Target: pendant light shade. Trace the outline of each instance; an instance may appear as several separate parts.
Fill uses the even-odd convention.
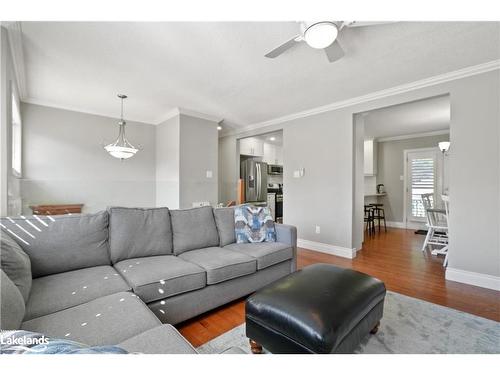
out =
[[[444,152],[448,152],[451,143],[448,141],[438,142],[438,146],[441,152],[446,153]]]
[[[118,123],[119,127],[119,134],[117,139],[103,148],[112,156],[121,160],[130,158],[136,154],[139,150],[135,147],[126,139],[125,132],[125,127],[126,123],[123,118],[123,100],[127,98],[127,96],[121,94],[117,96],[121,99],[121,117]]]

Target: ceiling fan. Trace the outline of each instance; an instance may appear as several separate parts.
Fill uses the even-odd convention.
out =
[[[377,22],[335,21],[321,21],[317,22],[300,22],[300,34],[292,38],[273,50],[266,54],[265,57],[274,58],[280,55],[289,49],[305,41],[312,48],[324,50],[329,62],[334,62],[343,57],[345,53],[337,38],[344,28],[365,27],[389,23],[390,22]]]

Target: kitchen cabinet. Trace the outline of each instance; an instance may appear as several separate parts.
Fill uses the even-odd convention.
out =
[[[264,154],[263,159],[263,161],[269,164],[276,165],[283,165],[283,156],[282,147],[271,143],[264,142],[263,149]]]
[[[377,173],[377,142],[374,140],[364,140],[364,176],[375,176]]]
[[[264,142],[258,138],[251,137],[247,138],[239,139],[240,149],[240,154],[243,155],[262,157],[264,156]]]

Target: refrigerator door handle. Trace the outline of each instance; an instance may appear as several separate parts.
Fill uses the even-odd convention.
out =
[[[257,200],[261,201],[261,182],[262,184],[261,173],[260,164],[258,163],[256,164],[257,174]]]

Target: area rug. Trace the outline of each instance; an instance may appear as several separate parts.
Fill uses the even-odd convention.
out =
[[[500,323],[431,303],[392,292],[388,292],[385,300],[384,314],[378,334],[367,336],[356,350],[356,353],[365,354],[403,354],[458,353],[500,353]],[[240,347],[244,352],[251,353],[245,333],[245,325],[243,324],[197,348],[199,352],[204,354],[219,353],[231,347]]]

